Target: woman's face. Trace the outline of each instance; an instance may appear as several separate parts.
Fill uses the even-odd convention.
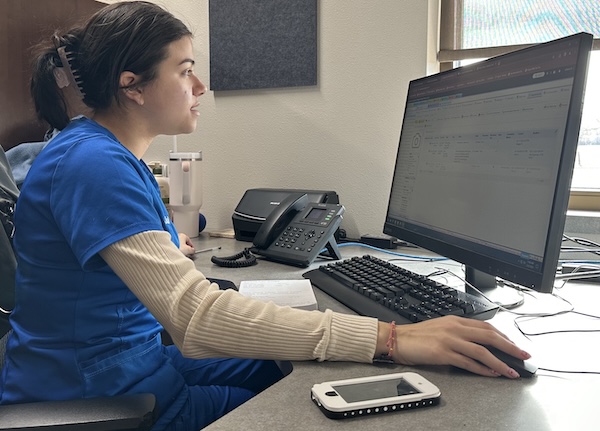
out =
[[[148,121],[148,126],[156,135],[160,134],[171,135],[183,133],[190,133],[195,130],[199,113],[197,109],[199,104],[198,99],[206,91],[206,87],[194,74],[193,69],[194,65],[192,41],[190,37],[185,37],[168,45],[168,57],[159,64],[157,77],[143,88],[143,103],[141,107]]]

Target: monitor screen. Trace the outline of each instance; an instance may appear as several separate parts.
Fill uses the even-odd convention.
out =
[[[592,36],[580,33],[410,82],[385,224],[384,232],[464,264],[468,281],[482,289],[494,287],[498,278],[544,292],[552,292],[556,272],[566,214],[581,117],[583,97]]]

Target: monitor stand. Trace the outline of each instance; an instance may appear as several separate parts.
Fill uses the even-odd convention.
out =
[[[476,296],[482,296],[481,293],[492,302],[506,309],[516,308],[524,303],[524,296],[522,292],[510,287],[502,285],[498,285],[496,277],[486,273],[467,266],[465,269],[466,281],[470,284],[466,284],[465,291]],[[469,285],[475,286],[482,293],[478,292]]]

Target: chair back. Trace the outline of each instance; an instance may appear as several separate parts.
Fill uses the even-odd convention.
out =
[[[0,338],[0,371],[1,371],[4,365],[6,348],[8,337],[11,331],[10,331]]]
[[[4,151],[0,146],[0,338],[10,330],[8,317],[14,306],[15,286],[16,259],[12,245],[12,238],[14,234],[13,214],[16,202],[19,195],[19,190],[16,185],[12,172],[5,155]]]

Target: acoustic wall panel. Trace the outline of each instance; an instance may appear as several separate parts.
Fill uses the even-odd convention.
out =
[[[317,85],[317,0],[209,0],[210,62],[210,90],[231,90],[306,86]]]

